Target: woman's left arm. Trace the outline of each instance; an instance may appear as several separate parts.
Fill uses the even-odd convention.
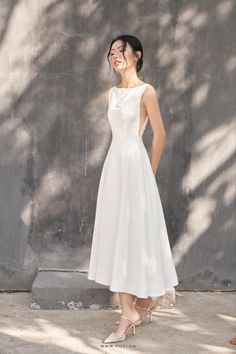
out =
[[[166,134],[161,115],[159,106],[155,89],[152,85],[148,85],[148,86],[144,93],[143,98],[143,102],[146,108],[147,112],[153,132],[153,136],[151,152],[151,164],[154,175],[156,174],[161,157],[164,147],[166,139]]]

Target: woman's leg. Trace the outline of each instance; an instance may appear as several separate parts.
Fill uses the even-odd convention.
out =
[[[148,298],[137,298],[136,302],[134,303],[139,307],[141,307],[145,309],[146,308],[152,303],[152,297],[148,296]],[[137,308],[136,310],[137,310],[141,317],[145,314],[146,310],[141,309]]]
[[[135,309],[134,304],[134,297],[133,295],[128,293],[120,292],[119,295],[120,302],[121,308],[121,314],[129,318],[133,321],[137,321],[139,318],[139,314],[137,310]],[[131,322],[126,319],[122,318],[120,318],[118,327],[117,328],[116,332],[123,333],[124,333],[127,328],[131,323]]]
[[[152,297],[148,296],[148,298],[138,298],[137,296],[137,299],[135,303],[135,305],[142,307],[146,307],[151,303],[152,299]]]

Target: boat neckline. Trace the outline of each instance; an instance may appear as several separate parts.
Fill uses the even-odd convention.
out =
[[[142,87],[145,85],[147,85],[147,83],[137,86],[133,87],[120,87],[114,86],[114,88],[119,89],[132,89]]]

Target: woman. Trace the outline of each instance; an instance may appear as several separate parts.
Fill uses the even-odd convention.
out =
[[[109,285],[110,290],[119,293],[121,313],[117,328],[102,342],[107,343],[124,341],[130,328],[135,335],[135,327],[141,324],[146,315],[150,315],[155,308],[152,297],[160,296],[165,294],[165,290],[178,284],[177,274],[174,266],[161,202],[155,178],[166,138],[165,132],[154,87],[140,80],[137,73],[141,70],[143,62],[143,51],[141,43],[136,37],[129,35],[121,35],[112,40],[108,54],[108,59],[115,71],[120,77],[120,84],[109,89],[106,96],[108,107],[108,118],[112,133],[112,141],[103,165],[98,192],[95,219],[88,278],[104,285]],[[142,136],[149,118],[153,133],[151,162],[142,140]]]

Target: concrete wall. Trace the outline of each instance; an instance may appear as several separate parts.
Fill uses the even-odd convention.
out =
[[[156,177],[163,204],[174,259],[180,282],[179,289],[235,289],[235,166],[232,161],[235,147],[235,81],[236,62],[235,45],[235,1],[202,0],[198,1],[168,0],[150,1],[57,1],[51,0],[17,1],[1,0],[0,57],[0,199],[0,289],[30,289],[38,267],[73,268],[84,270],[88,268],[98,186],[103,162],[112,139],[102,95],[105,90],[119,81],[109,68],[106,57],[111,39],[118,34],[125,33],[136,35],[141,39],[144,49],[144,64],[141,79],[155,86],[167,135],[167,140],[159,171]],[[149,124],[144,135],[144,142],[150,154],[152,132]]]

